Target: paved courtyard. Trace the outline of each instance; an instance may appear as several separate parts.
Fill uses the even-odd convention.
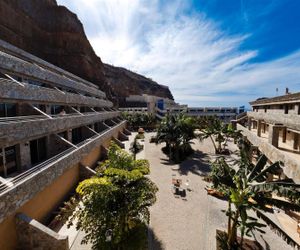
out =
[[[226,208],[226,202],[217,199],[206,194],[205,188],[207,183],[203,181],[201,176],[209,172],[209,160],[213,158],[213,146],[209,140],[202,142],[195,140],[193,146],[195,154],[187,160],[180,164],[170,164],[167,157],[161,151],[162,145],[156,145],[148,142],[153,133],[146,133],[144,145],[144,150],[136,158],[145,158],[150,161],[151,171],[150,178],[155,182],[159,189],[157,196],[157,202],[151,209],[151,218],[149,234],[150,242],[149,249],[184,250],[216,250],[216,242],[215,238],[216,228],[225,229],[227,224],[227,217],[220,211]],[[280,250],[287,250],[292,249],[280,238],[275,234],[267,229],[267,233],[262,236],[258,235],[256,236],[265,249]],[[175,198],[171,189],[171,184],[172,178],[178,176],[183,182],[183,186],[189,187],[185,198]],[[131,142],[126,142],[127,151]],[[129,138],[132,142],[135,133]],[[275,222],[277,217],[274,217]]]
[[[155,182],[159,189],[157,196],[157,201],[151,209],[151,218],[149,232],[149,250],[216,250],[216,244],[215,235],[217,229],[225,229],[227,225],[227,218],[221,210],[226,208],[226,202],[217,199],[207,195],[205,188],[208,184],[202,180],[202,176],[209,172],[209,161],[214,158],[214,149],[212,143],[208,140],[201,142],[194,140],[192,145],[195,151],[194,154],[181,164],[170,164],[167,157],[162,153],[161,149],[163,145],[157,145],[149,142],[150,137],[155,133],[145,133],[145,140],[141,142],[144,146],[144,150],[137,154],[137,159],[145,158],[149,160],[151,169],[150,178]],[[293,249],[286,244],[281,238],[267,228],[266,234],[262,235],[258,234],[257,238],[265,250],[288,250]],[[70,237],[70,248],[74,250],[91,249],[91,245],[81,245],[80,242],[84,235],[84,232],[76,232],[75,228],[71,228],[68,233]],[[173,177],[182,179],[184,185],[188,190],[185,197],[179,198],[175,198],[171,189],[172,185],[171,182]],[[125,143],[125,149],[128,151],[136,133],[133,133]],[[279,225],[277,217],[273,215],[272,219]],[[235,145],[229,145],[233,150]]]

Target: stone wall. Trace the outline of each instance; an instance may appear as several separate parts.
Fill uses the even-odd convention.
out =
[[[284,165],[283,170],[286,176],[293,179],[296,183],[300,184],[300,162],[290,156],[283,151],[280,150],[273,146],[269,143],[252,132],[250,131],[246,128],[239,124],[237,124],[237,129],[242,131],[243,135],[246,136],[249,141],[255,146],[257,146],[260,151],[267,156],[268,159],[272,162],[281,161]]]
[[[36,250],[40,249],[45,250],[65,250],[69,249],[68,246],[68,237],[60,235],[33,219],[32,219],[24,214],[19,214],[16,216],[16,220],[17,236],[18,240],[17,249],[24,250]]]

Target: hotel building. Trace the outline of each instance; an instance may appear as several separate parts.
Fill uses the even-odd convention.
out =
[[[182,112],[189,116],[197,117],[210,116],[215,116],[227,123],[236,118],[237,115],[244,112],[244,107],[192,107],[188,107],[188,105],[181,105],[168,98],[164,98],[156,96],[145,95],[132,95],[126,98],[126,101],[123,106],[119,108],[120,111],[129,112],[129,113],[136,112],[144,113],[146,112],[150,113],[154,115],[160,119],[168,113],[178,113]]]
[[[0,249],[69,249],[68,237],[55,232],[47,227],[53,217],[53,213],[69,196],[80,180],[89,177],[95,173],[92,169],[105,157],[106,150],[112,139],[122,146],[120,139],[126,139],[126,122],[120,118],[120,112],[115,109],[104,93],[95,85],[38,58],[5,42],[0,40],[0,186]]]

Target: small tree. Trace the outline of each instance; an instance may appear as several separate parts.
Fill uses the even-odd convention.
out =
[[[136,156],[138,152],[139,153],[143,148],[143,145],[140,144],[137,139],[138,139],[137,136],[133,139],[135,140],[131,143],[130,151],[132,152],[134,160],[136,160]]]
[[[77,229],[86,232],[82,243],[92,243],[93,249],[140,249],[142,246],[133,246],[139,240],[131,241],[132,237],[137,234],[138,229],[149,223],[149,208],[156,200],[155,194],[158,190],[155,184],[149,179],[145,175],[149,173],[149,163],[145,160],[133,160],[132,156],[119,148],[116,144],[112,143],[108,152],[108,159],[99,167],[102,171],[97,173],[98,176],[82,181],[76,189],[78,195],[77,206],[71,217],[70,223],[76,223]],[[145,245],[145,242],[140,243]]]
[[[262,154],[256,165],[252,164],[242,148],[240,160],[237,163],[238,171],[228,165],[223,157],[218,158],[212,165],[212,171],[211,175],[214,188],[226,198],[228,202],[228,207],[226,214],[228,217],[228,225],[226,243],[226,249],[238,249],[237,230],[240,227],[241,237],[240,247],[242,248],[244,235],[253,235],[253,231],[257,230],[262,233],[264,232],[261,228],[266,225],[259,223],[257,219],[249,216],[248,211],[251,210],[255,212],[258,218],[262,219],[267,225],[284,239],[289,244],[294,247],[299,245],[292,239],[277,225],[265,214],[268,213],[273,213],[272,207],[276,207],[285,211],[295,211],[300,212],[300,186],[290,181],[279,180],[267,182],[268,176],[278,172],[281,166],[279,162],[267,166],[267,157]]]

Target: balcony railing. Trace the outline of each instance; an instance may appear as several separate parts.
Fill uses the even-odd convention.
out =
[[[0,184],[0,195],[13,188],[17,185],[25,181],[31,177],[32,176],[52,166],[63,157],[64,157],[73,153],[79,149],[80,148],[92,141],[93,141],[102,136],[104,136],[117,127],[123,123],[119,123],[121,124],[116,124],[116,125],[106,129],[97,134],[91,137],[86,139],[80,143],[76,144],[76,148],[74,147],[69,148],[66,150],[54,156],[39,164],[12,178],[8,180],[4,183]]]

